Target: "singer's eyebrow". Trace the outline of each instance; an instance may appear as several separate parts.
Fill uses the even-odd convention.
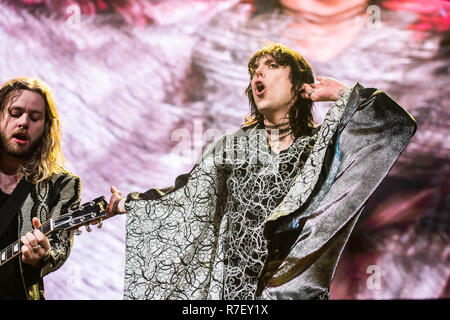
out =
[[[274,62],[277,63],[273,57],[274,56],[268,55],[263,55],[265,56],[258,57],[255,61],[250,67],[250,73],[253,74],[255,70],[259,67],[260,61],[263,59],[267,59],[262,63],[267,66]]]

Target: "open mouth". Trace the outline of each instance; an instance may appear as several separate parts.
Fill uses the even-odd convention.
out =
[[[27,142],[28,138],[28,136],[24,133],[17,133],[12,136],[13,140],[20,144],[25,144]]]
[[[266,88],[265,88],[264,84],[260,81],[256,81],[255,83],[256,95],[260,96],[264,93]]]

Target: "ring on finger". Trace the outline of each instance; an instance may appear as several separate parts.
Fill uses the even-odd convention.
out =
[[[314,93],[314,89],[311,89],[308,93],[308,97],[312,97],[310,96]]]
[[[116,199],[116,200],[113,204],[113,206],[112,211],[114,215],[120,214],[119,213],[118,207],[119,203],[122,199],[120,198],[121,199]]]
[[[42,245],[37,244],[39,245],[35,246],[32,247],[33,251],[35,251],[35,252],[42,247],[40,246]]]

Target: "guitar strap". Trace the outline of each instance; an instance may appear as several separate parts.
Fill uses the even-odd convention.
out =
[[[30,192],[33,185],[32,183],[26,181],[25,178],[22,178],[12,193],[4,204],[0,209],[0,238],[3,234],[5,232],[11,221],[15,217],[17,217],[19,210],[25,200],[25,199]]]

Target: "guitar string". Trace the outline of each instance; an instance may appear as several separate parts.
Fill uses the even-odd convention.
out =
[[[87,205],[85,204],[82,205],[78,208],[74,210],[70,210],[66,213],[54,218],[63,218],[68,217],[74,213],[74,212],[86,209],[84,208],[90,206],[94,207],[96,203],[89,202]],[[20,244],[21,240],[20,239],[11,244],[1,251],[0,250],[0,254],[6,253],[7,256],[10,251],[14,256],[13,248],[16,244]],[[42,232],[45,228],[49,227],[53,218],[50,219],[46,221],[38,228],[37,229]],[[17,255],[20,251],[20,249],[17,253]]]
[[[10,255],[7,253],[12,252],[12,258],[15,254],[13,250],[14,245],[18,245],[22,244],[20,239],[19,239],[8,246],[0,252],[2,255],[5,251],[6,255],[6,256]],[[37,229],[42,232],[45,228],[49,227],[50,223],[50,220],[49,220],[45,222],[38,228]],[[19,249],[19,251],[15,253],[17,254],[21,251]]]

